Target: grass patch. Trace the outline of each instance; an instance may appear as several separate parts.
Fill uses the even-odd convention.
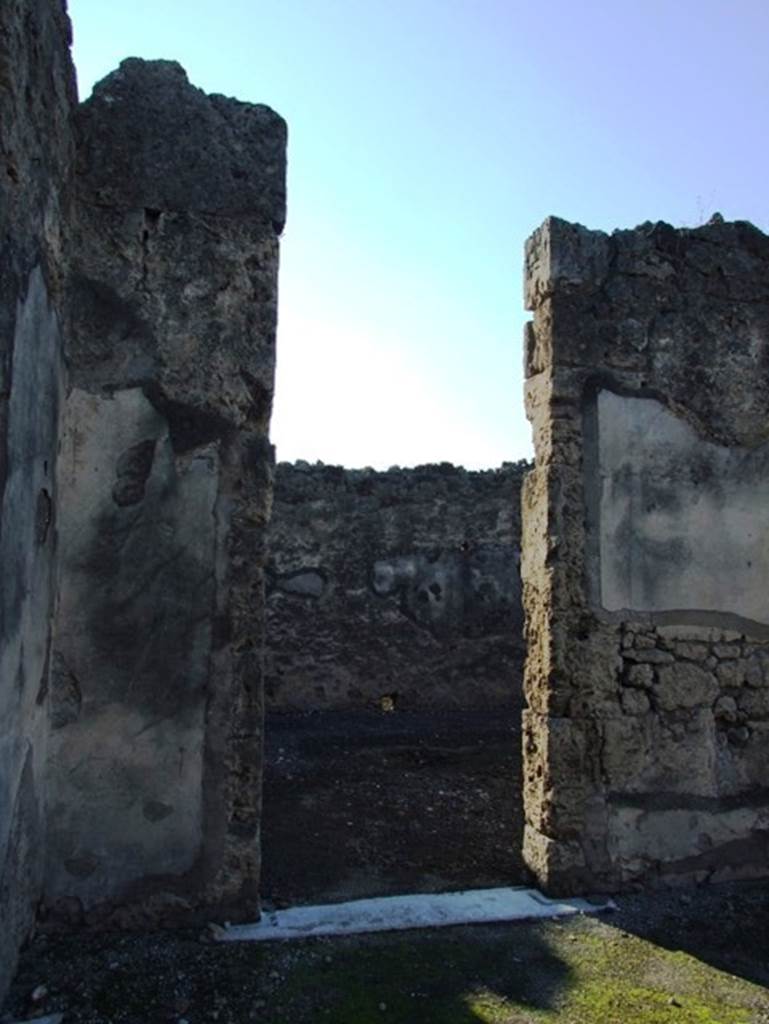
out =
[[[563,926],[530,926],[524,929],[463,929],[448,933],[415,934],[405,937],[381,936],[330,943],[330,962],[305,961],[287,976],[275,1021],[326,1020],[336,1024],[412,1024],[417,1020],[424,1024],[549,1024],[556,1021],[587,1024],[751,1024],[757,1006],[769,1007],[765,990],[712,968],[685,954],[666,950],[591,920]]]

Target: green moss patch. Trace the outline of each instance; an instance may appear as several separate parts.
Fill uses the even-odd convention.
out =
[[[275,1021],[306,1019],[293,1016],[300,1009],[308,1019],[328,1020],[338,1024],[376,1024],[419,1021],[428,1024],[518,1024],[562,1021],[583,1024],[751,1024],[762,1007],[769,1013],[767,991],[744,980],[733,978],[685,954],[666,950],[593,920],[568,924],[487,929],[457,929],[450,934],[437,932],[396,938],[381,936],[328,944],[330,961],[302,963],[288,977],[282,994],[287,1012]],[[310,990],[312,1001],[299,1004]]]

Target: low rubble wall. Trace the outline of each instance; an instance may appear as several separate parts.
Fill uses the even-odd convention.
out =
[[[476,473],[444,464],[380,472],[302,463],[277,466],[267,574],[267,708],[274,710],[371,707],[415,708],[488,707],[520,701],[523,646],[519,567],[520,485],[526,463]]]

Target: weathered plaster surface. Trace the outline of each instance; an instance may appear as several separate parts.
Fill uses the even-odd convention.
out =
[[[769,687],[765,597],[766,449],[769,425],[769,240],[750,224],[714,222],[690,231],[653,223],[608,236],[551,217],[526,245],[526,293],[535,318],[526,331],[526,402],[534,433],[537,464],[525,481],[522,568],[528,649],[525,677],[524,751],[525,857],[544,885],[560,891],[765,874],[769,863]]]
[[[518,466],[480,475],[438,466],[383,474],[326,467],[283,467],[270,565],[266,546],[274,468],[268,433],[273,388],[279,234],[285,218],[285,123],[269,109],[199,92],[176,63],[129,60],[100,84],[77,115],[68,21],[61,0],[6,0],[0,11],[0,750],[0,996],[38,905],[66,921],[137,923],[230,907],[229,916],[257,913],[265,617],[272,635],[267,682],[274,707],[341,706],[387,699],[407,704],[493,703],[515,697],[514,668],[520,652],[516,557]],[[522,576],[528,650],[525,678],[525,857],[544,885],[561,891],[766,874],[769,861],[769,616],[765,599],[766,447],[769,442],[769,239],[747,223],[714,222],[692,231],[651,224],[609,236],[550,218],[527,245],[526,399],[538,457],[523,486]]]
[[[659,400],[621,395],[602,389],[596,395],[594,436],[586,435],[586,481],[592,533],[597,537],[598,567],[591,567],[591,576],[600,580],[599,604],[606,611],[719,613],[749,620],[745,627],[753,630],[769,624],[769,594],[766,589],[769,567],[769,445],[727,447],[702,439],[691,424],[677,417]]]
[[[45,765],[48,701],[48,672],[56,546],[57,489],[55,475],[61,378],[61,352],[65,305],[60,282],[66,266],[61,250],[62,222],[68,211],[73,153],[70,118],[74,100],[74,77],[69,58],[69,25],[61,5],[39,0],[9,0],[0,6],[0,361],[0,719],[0,1000],[13,970],[17,948],[30,929],[40,893],[45,839]]]
[[[108,898],[131,882],[152,874],[182,874],[192,868],[202,837],[203,745],[208,664],[214,608],[215,509],[217,497],[218,453],[214,444],[179,459],[174,455],[166,422],[137,387],[105,397],[74,389],[69,398],[62,439],[58,481],[68,500],[60,517],[59,627],[50,683],[55,773],[49,815],[49,889],[78,895],[87,905]]]
[[[524,466],[507,466],[495,471],[471,472],[445,464],[379,472],[300,463],[277,465],[267,580],[267,703],[274,710],[378,706],[383,699],[403,708],[504,705],[520,699],[523,647],[519,568],[520,486]]]
[[[49,766],[51,808],[45,898],[52,911],[70,916],[80,906],[90,920],[128,921],[171,917],[203,904],[234,903],[233,913],[255,913],[258,881],[265,530],[270,508],[272,453],[267,436],[273,389],[278,240],[284,217],[285,125],[270,109],[206,95],[190,85],[179,64],[130,59],[100,84],[78,112],[77,220],[73,226],[71,288],[73,317],[66,347],[70,376],[59,465],[62,491],[61,560],[52,679],[53,717]],[[192,153],[202,161],[192,173]]]

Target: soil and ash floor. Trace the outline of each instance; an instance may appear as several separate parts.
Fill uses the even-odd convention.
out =
[[[263,823],[263,896],[266,904],[278,907],[400,893],[441,891],[525,883],[527,877],[520,858],[522,824],[519,713],[510,708],[487,711],[416,712],[336,712],[270,715],[267,720]]]
[[[550,1024],[769,1024],[769,884],[736,884],[619,896],[618,910],[603,917],[262,944],[214,943],[210,930],[120,934],[87,932],[38,936],[25,951],[0,1021],[24,1020],[62,1011],[64,1024],[239,1024],[252,1021],[276,1024]],[[513,715],[468,713],[280,716],[269,720],[265,801],[265,896],[277,906],[390,893],[513,884],[524,876],[516,852],[520,840],[519,753]]]

